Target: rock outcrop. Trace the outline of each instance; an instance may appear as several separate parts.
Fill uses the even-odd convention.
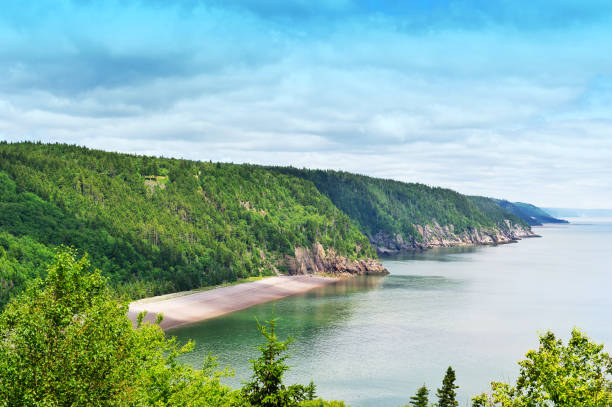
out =
[[[380,232],[370,239],[378,254],[387,254],[407,250],[424,250],[439,247],[447,247],[481,245],[491,245],[515,242],[523,238],[538,236],[527,227],[505,220],[504,223],[494,228],[482,228],[478,229],[470,228],[461,232],[456,232],[453,225],[440,226],[436,221],[431,225],[414,225],[419,235],[418,239],[413,236],[406,238],[399,234],[391,235]],[[338,255],[332,250],[325,251],[321,244],[317,242],[311,248],[295,247],[294,256],[285,256],[285,262],[291,275],[304,274],[366,275],[387,274],[389,273],[377,259],[354,260]]]
[[[377,259],[353,260],[346,257],[337,255],[332,249],[326,252],[320,243],[315,243],[312,248],[306,248],[296,247],[294,257],[287,256],[285,260],[290,274],[294,275],[299,274],[342,274],[361,275],[388,274],[388,272]]]
[[[435,222],[431,225],[414,225],[419,235],[420,239],[410,236],[407,240],[399,234],[394,235],[390,235],[380,232],[370,239],[379,254],[383,254],[396,252],[404,250],[423,250],[438,247],[469,246],[470,245],[491,245],[515,242],[516,241],[526,237],[534,237],[538,236],[529,229],[517,224],[512,223],[506,219],[503,224],[495,228],[468,229],[459,233],[455,232],[454,225],[448,225],[442,226]]]

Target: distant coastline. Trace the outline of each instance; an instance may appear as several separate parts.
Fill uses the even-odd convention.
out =
[[[612,209],[591,209],[569,208],[542,208],[553,216],[569,220],[596,219],[606,220],[612,221]]]

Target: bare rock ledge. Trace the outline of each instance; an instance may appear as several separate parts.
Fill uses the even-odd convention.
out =
[[[419,241],[412,236],[408,239],[404,239],[400,234],[391,235],[380,232],[370,239],[376,249],[378,254],[384,254],[397,252],[407,250],[424,250],[439,247],[448,247],[482,245],[492,245],[510,243],[515,242],[523,238],[534,237],[540,237],[529,229],[506,220],[500,227],[488,229],[484,228],[478,229],[471,228],[460,233],[456,233],[453,225],[441,226],[436,222],[432,225],[414,225],[420,237]]]
[[[320,243],[316,242],[311,249],[307,248],[296,247],[294,253],[294,257],[286,256],[285,261],[291,275],[319,274],[348,275],[362,275],[389,274],[388,270],[376,259],[369,259],[353,260],[343,256],[339,256],[331,249],[326,252]]]

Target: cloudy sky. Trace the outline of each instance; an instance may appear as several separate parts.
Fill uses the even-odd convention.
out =
[[[36,140],[74,143],[107,150],[211,160],[330,168],[448,187],[463,192],[531,202],[543,206],[612,208],[612,3],[608,0],[382,0],[215,0],[211,1],[123,0],[38,1],[3,0],[0,16],[0,140]]]

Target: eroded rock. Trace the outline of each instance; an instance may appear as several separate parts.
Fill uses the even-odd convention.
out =
[[[391,235],[380,232],[370,239],[376,249],[378,254],[387,254],[407,250],[422,250],[439,247],[447,247],[477,245],[490,245],[508,243],[514,242],[526,237],[533,237],[538,236],[529,229],[517,224],[514,224],[506,219],[503,224],[496,228],[487,229],[485,228],[477,229],[471,228],[461,233],[456,233],[453,225],[441,226],[436,222],[431,225],[414,225],[414,226],[421,239],[417,239],[413,236],[406,238],[398,234]]]
[[[383,274],[388,274],[388,272],[377,259],[371,259],[353,260],[343,256],[339,256],[331,249],[326,252],[320,243],[316,242],[312,248],[306,248],[296,247],[294,253],[294,257],[287,256],[286,261],[290,274],[343,274],[360,275]]]

